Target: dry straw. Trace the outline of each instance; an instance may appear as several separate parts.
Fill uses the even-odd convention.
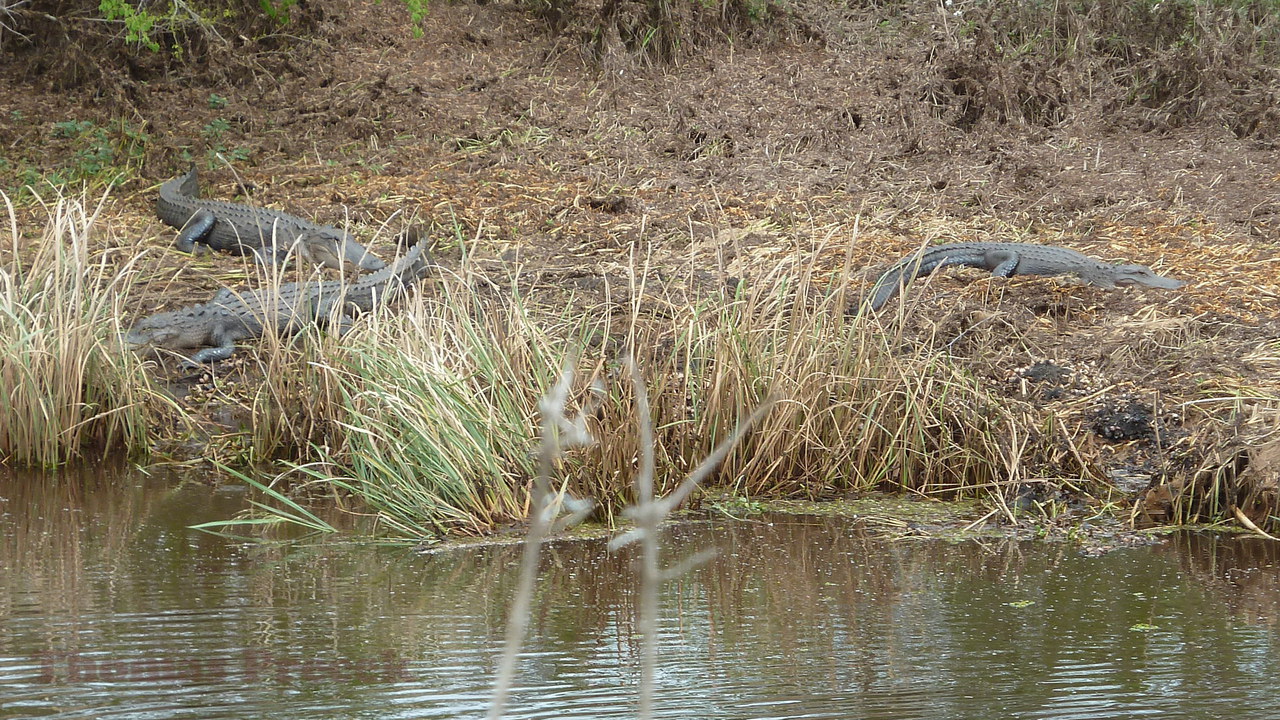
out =
[[[0,462],[21,465],[53,466],[71,460],[88,448],[142,450],[148,446],[149,427],[165,414],[142,364],[122,343],[119,322],[134,279],[136,257],[121,258],[107,252],[91,256],[90,240],[106,197],[96,204],[59,195],[50,202],[40,200],[48,220],[31,257],[23,258],[23,243],[11,200],[1,192],[9,218],[9,258],[0,270],[0,390],[5,400],[0,406]]]
[[[306,441],[312,462],[300,468],[309,479],[357,496],[376,514],[388,534],[416,538],[446,532],[482,533],[526,514],[530,499],[525,483],[537,470],[527,440],[537,412],[533,398],[556,380],[548,369],[563,366],[570,347],[588,347],[579,366],[580,381],[599,380],[606,392],[591,421],[599,443],[568,453],[562,460],[572,490],[601,502],[610,517],[629,500],[635,459],[641,455],[631,409],[636,401],[620,357],[632,354],[648,372],[658,477],[679,477],[697,464],[749,409],[776,397],[776,405],[708,480],[748,496],[821,498],[849,490],[894,489],[932,495],[998,487],[1030,475],[1024,459],[1040,454],[1052,434],[1012,432],[1030,419],[1024,407],[989,393],[948,356],[923,345],[902,342],[899,317],[847,316],[843,290],[830,293],[815,284],[811,266],[783,267],[748,288],[678,306],[631,306],[629,318],[619,318],[608,308],[585,314],[572,303],[558,307],[528,303],[518,275],[499,285],[465,263],[398,306],[394,321],[380,309],[340,339],[316,334],[314,340],[279,348],[269,339],[258,354],[263,365],[262,416],[254,421],[260,458]],[[282,433],[271,417],[286,418],[290,429]]]

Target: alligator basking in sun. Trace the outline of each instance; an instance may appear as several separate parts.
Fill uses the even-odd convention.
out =
[[[194,166],[187,174],[168,181],[161,186],[157,209],[158,217],[167,224],[180,229],[176,245],[183,252],[193,252],[197,242],[236,255],[251,255],[262,265],[278,265],[293,255],[312,264],[338,269],[348,263],[366,271],[380,270],[386,265],[343,230],[330,226],[315,224],[284,212],[235,203],[200,199],[198,173]]]
[[[235,352],[237,340],[262,336],[266,331],[290,336],[310,324],[326,325],[336,323],[338,332],[345,330],[355,316],[385,302],[422,277],[433,264],[424,242],[419,242],[391,266],[352,280],[313,280],[239,291],[222,289],[208,302],[182,309],[152,315],[139,321],[125,334],[126,343],[135,349],[165,349],[181,353],[200,348],[188,357],[187,365],[225,360]]]
[[[1176,289],[1186,284],[1179,280],[1159,275],[1146,266],[1133,264],[1117,265],[1106,263],[1066,247],[1020,243],[978,242],[947,244],[931,247],[902,259],[881,275],[866,300],[872,310],[880,309],[914,278],[924,276],[943,266],[957,265],[990,270],[993,276],[1006,277],[1017,275],[1053,275],[1076,274],[1086,284],[1107,288],[1135,285],[1166,289]]]

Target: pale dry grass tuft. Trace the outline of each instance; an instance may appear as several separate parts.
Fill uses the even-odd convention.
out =
[[[0,387],[6,402],[0,403],[0,462],[46,466],[57,465],[77,457],[88,447],[136,452],[147,449],[150,428],[165,415],[141,362],[124,347],[119,321],[135,276],[136,257],[120,261],[109,253],[90,255],[90,240],[106,197],[96,204],[61,196],[44,204],[48,219],[33,257],[24,260],[20,253],[20,232],[10,199],[1,193],[9,215],[9,260],[0,270]]]

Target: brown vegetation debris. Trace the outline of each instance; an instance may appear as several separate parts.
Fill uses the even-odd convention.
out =
[[[1238,439],[1237,419],[1280,396],[1273,342],[1280,322],[1280,154],[1276,152],[1276,17],[1253,3],[991,3],[984,13],[927,3],[795,3],[674,4],[663,19],[638,2],[435,3],[417,38],[404,4],[324,0],[298,5],[284,33],[243,2],[226,22],[168,29],[159,55],[121,41],[118,26],[91,21],[97,3],[33,2],[49,18],[20,17],[26,39],[0,34],[0,183],[22,224],[40,215],[40,203],[21,187],[57,177],[95,192],[117,180],[91,252],[96,259],[144,250],[129,309],[139,315],[207,299],[220,287],[248,283],[248,268],[226,257],[183,255],[172,248],[174,232],[153,218],[156,187],[194,163],[207,170],[205,196],[265,204],[351,229],[377,252],[389,252],[412,225],[441,238],[443,259],[464,271],[498,308],[514,287],[530,302],[602,319],[601,347],[633,316],[653,323],[651,338],[669,337],[697,303],[726,306],[786,272],[804,280],[789,311],[823,314],[833,296],[855,306],[882,268],[928,243],[990,240],[1066,245],[1109,262],[1139,262],[1189,284],[1176,291],[1093,288],[1045,277],[1000,279],[972,270],[949,270],[912,286],[903,317],[877,316],[898,350],[942,358],[1009,401],[1035,430],[1019,436],[1034,458],[1012,457],[1013,475],[1039,460],[1044,475],[1065,467],[1151,468],[1158,478],[1138,507],[1150,523],[1221,517],[1231,502],[1265,528],[1274,502],[1263,438]],[[1152,432],[1120,431],[1114,443],[1093,436],[1091,413],[1110,398],[1132,397],[1151,413]],[[784,478],[778,485],[800,493],[830,478]],[[251,389],[228,387],[225,393],[251,408]],[[34,233],[25,233],[19,252],[34,252]]]

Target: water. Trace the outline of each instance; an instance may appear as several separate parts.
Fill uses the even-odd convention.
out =
[[[1087,557],[1070,546],[1016,542],[963,543],[876,539],[845,520],[774,517],[771,522],[709,523],[674,529],[667,538],[672,560],[709,545],[720,549],[716,559],[664,587],[658,713],[669,718],[1209,718],[1233,716],[1279,718],[1280,551],[1273,544],[1183,534],[1157,546]],[[520,548],[494,547],[420,555],[401,549],[336,544],[249,546],[186,529],[188,524],[232,516],[245,502],[240,491],[133,474],[103,481],[77,477],[0,484],[0,718],[451,718],[484,716]],[[628,556],[610,555],[598,541],[557,542],[547,550],[536,609],[509,718],[634,718],[638,652],[634,622],[636,598]]]

